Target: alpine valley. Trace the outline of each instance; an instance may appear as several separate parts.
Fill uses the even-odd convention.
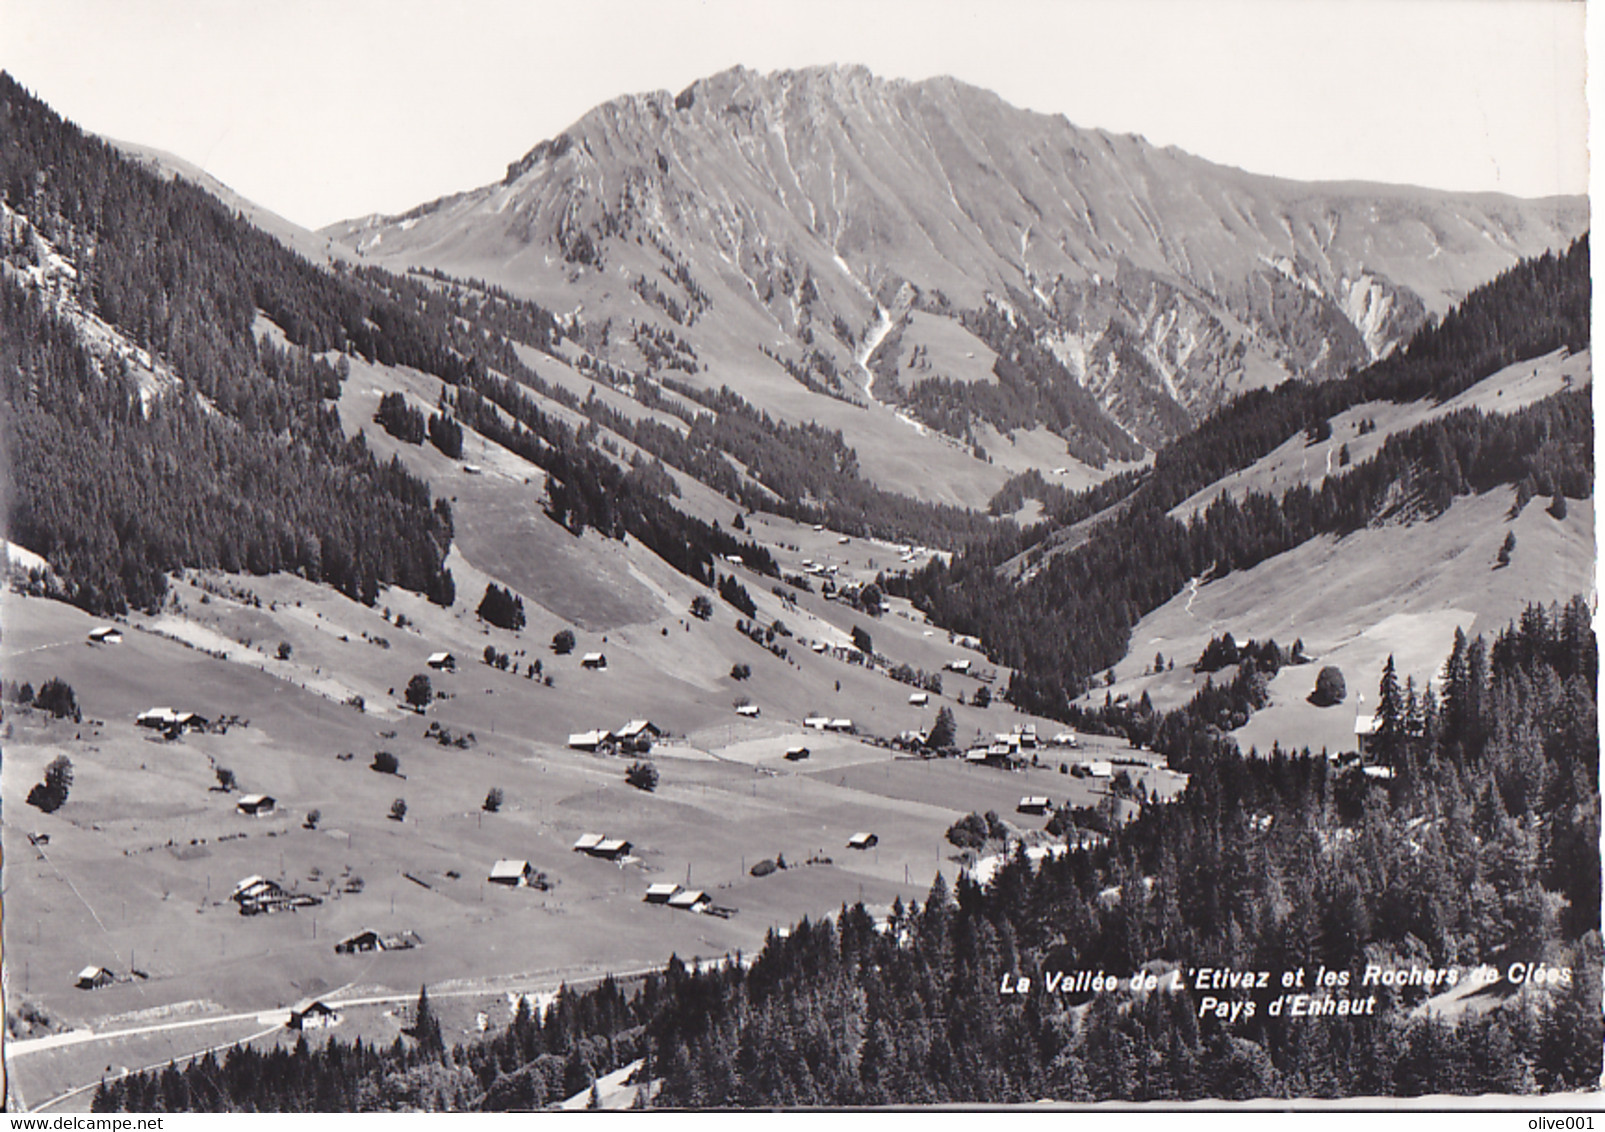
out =
[[[736,68],[670,92],[616,98],[513,161],[499,184],[310,232],[241,197],[179,157],[86,134],[0,74],[0,418],[9,567],[3,612],[6,1093],[10,1110],[303,1111],[941,1104],[1556,1093],[1595,1089],[1601,1072],[1600,887],[1588,202],[1278,180],[1016,108],[957,80],[887,81],[854,67],[766,74]]]

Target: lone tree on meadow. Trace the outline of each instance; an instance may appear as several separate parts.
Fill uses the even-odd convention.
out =
[[[390,809],[389,816],[392,820],[400,822],[404,821],[408,809],[407,804],[404,799],[396,798],[393,802]]]
[[[553,651],[559,655],[571,654],[576,646],[576,639],[574,634],[571,630],[564,628],[553,635],[551,646]]]
[[[1340,670],[1334,666],[1327,666],[1322,668],[1318,674],[1314,689],[1308,698],[1310,703],[1324,707],[1339,704],[1346,698],[1346,684]]]
[[[927,736],[926,745],[931,748],[941,750],[953,746],[956,736],[956,726],[954,716],[950,708],[944,705],[938,711],[935,722]]]
[[[27,799],[28,803],[47,813],[55,812],[66,802],[73,779],[73,770],[71,762],[64,754],[52,760],[47,767],[43,781],[32,788]]]
[[[410,679],[405,692],[405,699],[407,703],[419,712],[424,711],[432,701],[433,697],[432,683],[426,674],[416,674]]]
[[[379,751],[374,754],[371,769],[380,773],[395,774],[399,772],[399,760],[394,754],[388,751]]]
[[[219,789],[224,793],[232,792],[238,785],[236,774],[231,769],[224,767],[217,767],[215,772]]]
[[[645,760],[632,763],[626,772],[626,781],[630,785],[647,792],[653,792],[659,780],[659,774],[654,764]]]
[[[483,809],[488,812],[495,813],[499,811],[504,799],[503,791],[498,787],[491,787],[488,792],[483,804]]]
[[[699,594],[691,601],[690,612],[700,620],[710,620],[714,612],[712,601],[705,595]]]
[[[1496,561],[1499,568],[1507,567],[1510,563],[1513,552],[1516,546],[1516,538],[1513,532],[1508,532],[1498,552]]]

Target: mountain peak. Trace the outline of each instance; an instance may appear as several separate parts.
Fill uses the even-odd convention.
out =
[[[1434,314],[1523,257],[1566,245],[1588,222],[1584,200],[1529,202],[1399,187],[1301,184],[1219,166],[1179,151],[1013,107],[997,95],[951,77],[887,81],[860,65],[827,65],[763,73],[738,65],[670,91],[633,94],[607,101],[509,166],[505,179],[378,226],[346,226],[335,234],[382,261],[474,275],[620,331],[587,346],[609,364],[649,375],[665,365],[715,389],[726,382],[799,420],[837,412],[814,395],[857,406],[886,402],[983,461],[1018,430],[1042,428],[1064,447],[1032,458],[1051,472],[1069,455],[1095,465],[1158,446],[1237,393],[1293,377],[1324,381],[1389,353]],[[773,400],[754,391],[774,382]],[[860,451],[878,442],[875,424]]]

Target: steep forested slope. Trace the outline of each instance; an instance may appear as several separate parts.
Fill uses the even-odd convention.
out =
[[[164,572],[185,564],[257,571],[295,570],[371,601],[380,584],[399,584],[449,601],[450,581],[442,566],[452,532],[449,508],[397,465],[379,466],[359,441],[347,444],[325,399],[337,395],[342,372],[313,353],[341,346],[439,367],[447,362],[437,336],[383,300],[315,269],[190,185],[155,178],[55,115],[6,76],[0,76],[0,182],[5,204],[5,268],[0,303],[6,449],[11,479],[8,537],[42,554],[65,581],[67,597],[93,610],[155,605],[165,592]],[[259,343],[253,329],[260,310],[279,323],[296,346],[286,351]],[[135,365],[167,375],[166,386],[153,389],[133,379]]]

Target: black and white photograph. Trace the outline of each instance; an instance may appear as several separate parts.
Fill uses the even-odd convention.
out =
[[[228,1113],[1057,1109],[1072,1113],[1497,1111],[1563,1122],[1602,1103],[1602,939],[1588,67],[1590,5],[1577,0],[599,0],[0,0],[0,957],[5,1111],[72,1119]]]

